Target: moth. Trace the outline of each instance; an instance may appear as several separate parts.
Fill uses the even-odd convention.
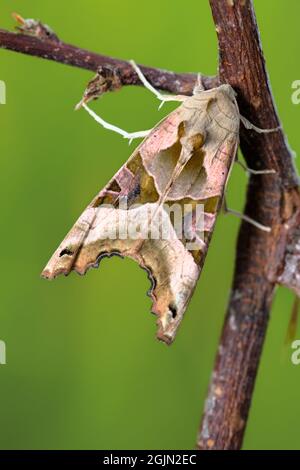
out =
[[[92,111],[85,102],[81,103],[91,116],[104,127],[117,132],[129,139],[145,137],[127,161],[104,188],[95,197],[84,211],[45,267],[42,276],[51,280],[60,274],[68,275],[73,270],[83,275],[91,267],[97,267],[103,257],[115,255],[133,258],[146,271],[151,282],[150,296],[152,300],[152,312],[157,315],[157,337],[168,344],[172,342],[186,310],[201,272],[218,213],[222,206],[225,188],[233,164],[235,160],[239,143],[239,132],[241,118],[246,126],[261,131],[241,117],[233,88],[227,84],[208,90],[204,90],[199,79],[192,96],[180,96],[163,95],[152,87],[135,63],[131,62],[142,83],[163,102],[173,100],[182,104],[167,116],[153,129],[130,134],[106,122]],[[119,226],[122,220],[126,220],[126,227],[136,227],[130,233]],[[157,236],[163,227],[171,236],[167,237]],[[180,224],[186,229],[179,237],[177,229]],[[256,222],[252,222],[259,228],[270,230]],[[175,203],[176,211],[171,210]]]

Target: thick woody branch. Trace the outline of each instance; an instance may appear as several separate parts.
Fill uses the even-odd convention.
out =
[[[26,34],[8,32],[4,30],[0,30],[0,48],[38,57],[89,70],[96,72],[99,67],[109,65],[117,70],[123,85],[141,85],[140,81],[128,61],[116,59],[99,54],[62,42],[57,39],[41,39],[37,37]],[[140,66],[142,71],[153,86],[171,93],[186,94],[191,94],[197,78],[197,74],[179,73],[148,67]],[[213,77],[202,77],[205,88],[210,88],[218,84],[217,78]]]
[[[257,372],[268,322],[275,284],[280,281],[279,275],[287,263],[287,246],[290,255],[295,251],[298,257],[299,250],[294,250],[290,247],[291,240],[299,240],[300,202],[298,187],[298,178],[294,168],[292,156],[286,142],[282,131],[261,135],[243,129],[241,137],[241,148],[249,167],[275,169],[276,175],[252,176],[249,183],[245,213],[263,224],[271,226],[272,230],[270,234],[263,232],[248,224],[242,224],[238,240],[235,270],[231,297],[217,355],[197,445],[199,449],[216,449],[220,450],[241,448]],[[255,16],[251,0],[210,0],[211,7],[219,41],[220,63],[220,81],[230,83],[238,93],[238,100],[241,111],[251,122],[262,128],[276,128],[279,123],[270,89]]]

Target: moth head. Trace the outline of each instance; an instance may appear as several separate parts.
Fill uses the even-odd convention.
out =
[[[202,84],[197,84],[193,89],[193,95],[195,95],[203,93],[205,90]]]
[[[219,86],[219,90],[224,92],[227,96],[229,96],[232,101],[235,102],[236,102],[236,98],[237,94],[234,90],[231,85],[227,84],[223,84]]]
[[[202,83],[198,83],[194,88],[193,91],[193,95],[198,95],[203,93],[208,94],[212,93],[214,94],[216,90],[220,92],[223,92],[228,97],[235,103],[236,103],[236,97],[237,95],[231,85],[227,84],[223,84],[215,88],[210,89],[206,90],[203,86]]]

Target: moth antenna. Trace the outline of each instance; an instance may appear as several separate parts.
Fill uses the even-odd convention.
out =
[[[258,133],[263,134],[271,133],[276,132],[282,129],[281,125],[275,128],[267,129],[262,129],[258,127],[251,123],[248,119],[241,115],[240,114],[240,119],[244,126],[247,130],[253,130]]]
[[[82,103],[82,107],[93,117],[93,119],[103,127],[114,132],[119,134],[125,138],[130,140],[131,141],[134,139],[140,138],[144,138],[149,135],[149,134],[152,130],[153,129],[148,130],[129,133],[126,131],[105,121],[99,116],[91,109],[88,107],[86,103]]]
[[[152,86],[143,73],[138,65],[132,60],[128,61],[138,76],[143,85],[161,101],[164,103],[164,102],[169,101],[183,101],[187,98],[186,96],[176,95],[166,95],[162,94]]]
[[[74,110],[77,111],[83,107],[83,105],[85,102],[84,98],[79,101],[81,102],[79,102],[75,105]]]

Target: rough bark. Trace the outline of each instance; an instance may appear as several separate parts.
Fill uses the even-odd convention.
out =
[[[252,176],[249,182],[245,214],[272,228],[271,234],[265,233],[246,223],[242,223],[238,239],[234,277],[231,297],[223,329],[197,444],[198,449],[241,449],[256,376],[268,323],[270,309],[275,285],[286,261],[286,248],[289,244],[289,240],[297,238],[296,231],[300,221],[300,203],[297,175],[294,168],[292,156],[281,131],[265,135],[243,130],[241,134],[241,149],[249,167],[254,168],[272,168],[277,171],[275,175]],[[260,42],[252,1],[248,0],[225,1],[221,0],[210,0],[211,7],[218,35],[220,56],[219,71],[220,81],[230,83],[238,93],[238,100],[241,112],[253,123],[262,128],[275,128],[279,123],[270,89]]]

